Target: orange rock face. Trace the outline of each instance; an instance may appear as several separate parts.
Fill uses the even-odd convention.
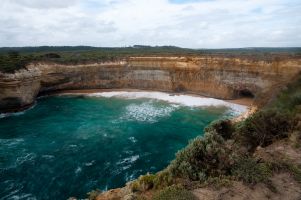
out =
[[[33,63],[27,67],[29,70],[21,70],[14,74],[0,74],[0,111],[12,111],[32,104],[35,98],[39,92],[48,92],[60,90],[81,89],[123,89],[121,88],[156,90],[170,92],[184,92],[197,94],[216,98],[227,99],[234,99],[245,94],[257,96],[269,96],[273,90],[287,84],[301,72],[301,58],[296,56],[275,56],[270,59],[265,59],[245,57],[240,56],[232,57],[219,55],[211,56],[205,55],[196,57],[131,57],[118,62],[71,65],[63,65],[52,63]]]

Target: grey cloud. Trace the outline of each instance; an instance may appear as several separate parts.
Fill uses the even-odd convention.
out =
[[[95,0],[51,0],[23,0],[3,0],[4,4],[0,5],[0,46],[23,46],[46,45],[82,45],[105,46],[124,46],[137,44],[158,45],[175,45],[184,47],[203,48],[266,46],[301,46],[300,24],[301,16],[298,12],[301,8],[301,2],[295,1],[288,4],[281,0],[251,1],[224,0],[208,1],[204,3],[182,4],[170,4],[165,0],[153,0],[153,4],[148,4],[146,0],[137,1],[133,0],[105,0],[101,1]]]
[[[80,1],[77,0],[9,0],[9,2],[22,6],[29,7],[29,8],[42,9],[62,8],[66,8],[74,5]]]

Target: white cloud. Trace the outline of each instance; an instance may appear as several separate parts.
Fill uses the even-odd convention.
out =
[[[154,45],[175,45],[183,47],[204,48],[241,47],[258,46],[301,46],[301,13],[301,2],[297,0],[219,0],[196,1],[177,0],[178,4],[167,0],[66,0],[2,0],[0,7],[0,46],[25,46],[48,45],[81,45],[104,46],[125,46],[137,44]]]

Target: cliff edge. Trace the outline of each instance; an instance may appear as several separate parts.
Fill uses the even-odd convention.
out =
[[[274,92],[292,80],[301,70],[301,58],[289,56],[275,56],[270,59],[265,59],[235,56],[231,57],[227,57],[220,55],[205,55],[203,56],[180,56],[176,57],[172,56],[158,57],[130,57],[120,61],[112,62],[84,64],[62,64],[47,62],[30,63],[26,69],[19,70],[13,74],[0,73],[0,112],[12,112],[24,109],[33,104],[37,95],[60,90],[85,89],[123,89],[121,88],[156,90],[170,92],[186,92],[215,98],[226,99],[234,99],[244,96],[255,97],[260,100],[259,103],[268,99],[272,96]]]

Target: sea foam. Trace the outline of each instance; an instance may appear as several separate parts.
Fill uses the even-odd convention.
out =
[[[158,120],[157,119],[162,117],[169,116],[171,112],[175,110],[175,106],[157,107],[152,104],[152,102],[145,102],[141,104],[131,104],[126,107],[125,115],[120,119],[125,120],[131,120],[143,122],[151,122],[149,123],[155,122]]]
[[[204,97],[200,97],[188,95],[179,94],[179,95],[170,94],[162,92],[140,91],[112,91],[110,92],[104,92],[94,93],[88,94],[88,96],[97,97],[104,97],[109,98],[113,97],[129,99],[137,99],[142,98],[155,99],[165,101],[170,103],[177,104],[184,106],[193,107],[208,107],[213,106],[217,107],[220,106],[224,106],[229,107],[234,114],[239,114],[247,111],[247,106],[240,105],[221,100],[217,99]]]

